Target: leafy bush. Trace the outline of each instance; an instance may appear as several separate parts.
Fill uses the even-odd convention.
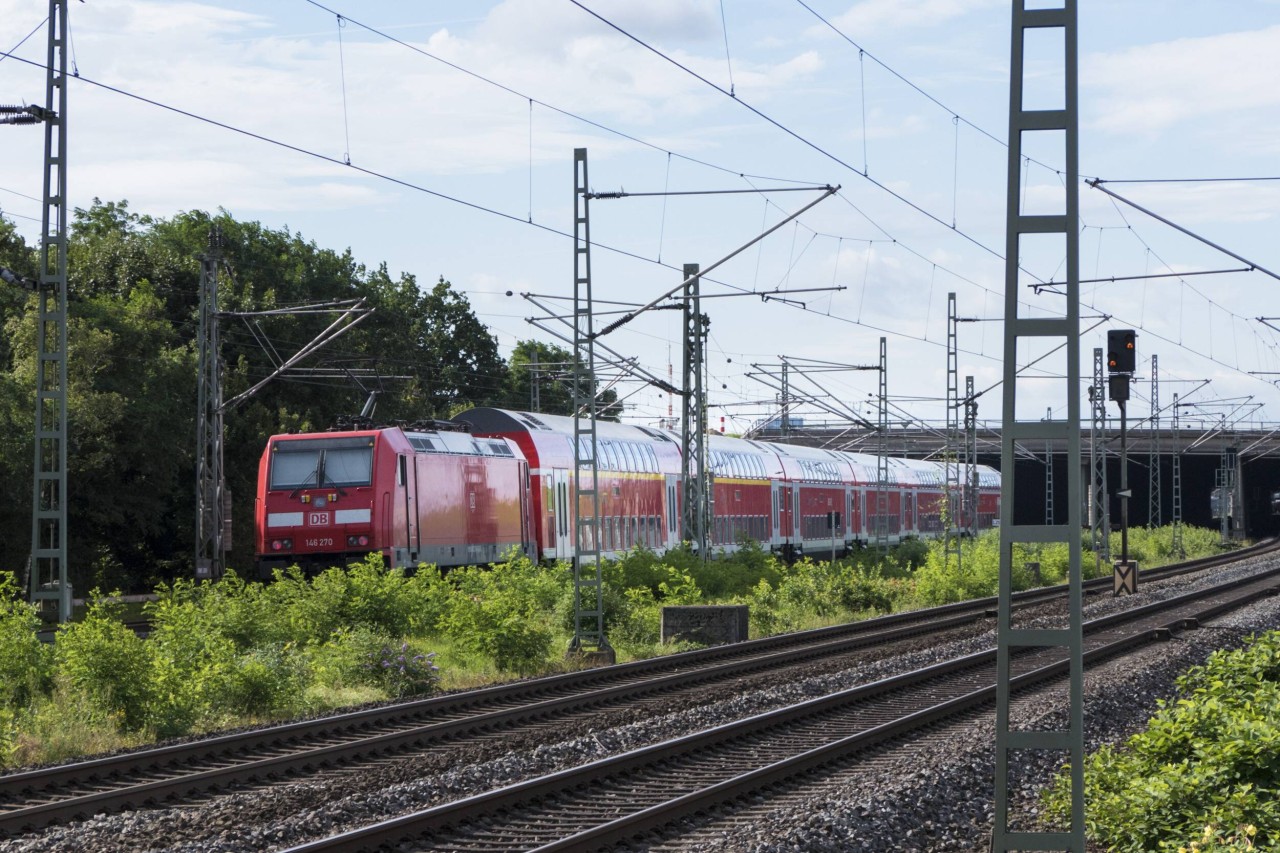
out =
[[[237,652],[235,641],[226,635],[220,622],[223,606],[237,600],[238,596],[228,595],[222,584],[198,583],[182,579],[157,588],[157,600],[147,604],[145,610],[152,622],[152,629],[145,644],[148,657],[150,687],[146,723],[161,736],[185,734],[219,703],[229,681],[234,677]]]
[[[434,662],[434,653],[415,653],[406,641],[397,649],[390,646],[384,646],[376,652],[370,654],[362,667],[391,694],[398,698],[429,695],[439,681],[438,669]]]
[[[379,554],[371,554],[368,558],[345,568],[331,568],[309,579],[296,568],[276,572],[274,583],[267,587],[266,597],[287,628],[287,639],[299,643],[322,642],[336,630],[345,626],[362,626],[394,636],[406,634],[413,623],[419,588],[407,582],[403,569],[386,569]]]
[[[745,596],[763,579],[775,584],[780,578],[784,568],[784,563],[768,551],[758,542],[748,539],[741,542],[737,551],[731,554],[722,553],[703,563],[691,551],[687,562],[677,559],[668,560],[668,564],[678,567],[695,578],[707,597],[713,599]],[[681,551],[671,552],[678,557],[683,557]]]
[[[214,584],[201,584],[199,601],[204,611],[203,618],[208,628],[231,641],[237,651],[243,652],[257,646],[290,640],[287,621],[279,618],[278,599],[263,584],[244,580],[231,569]],[[162,587],[158,592],[163,596],[164,592]]]
[[[454,588],[439,568],[433,565],[421,565],[406,581],[403,604],[408,613],[409,632],[415,634],[430,634],[439,630],[440,622],[448,612]]]
[[[144,641],[122,623],[120,617],[121,605],[103,596],[95,589],[83,621],[62,624],[55,640],[54,656],[58,672],[71,688],[84,694],[99,707],[120,715],[121,726],[127,731],[136,731],[145,724],[152,687],[148,650]]]
[[[1087,759],[1085,771],[1086,827],[1090,835],[1115,851],[1202,850],[1274,849],[1280,842],[1280,633],[1271,631],[1239,649],[1216,652],[1204,666],[1193,668],[1177,680],[1177,698],[1161,706],[1144,731],[1131,737],[1122,748],[1103,747]],[[1070,808],[1070,779],[1060,778],[1047,797],[1050,812],[1061,820]]]
[[[930,542],[916,538],[907,538],[902,541],[895,550],[894,559],[902,569],[909,570],[919,569],[925,563],[930,553]]]
[[[884,578],[878,567],[865,568],[858,566],[841,566],[838,577],[838,587],[841,607],[852,613],[888,613],[893,611],[909,596],[910,585],[900,580]]]
[[[70,686],[64,678],[58,678],[50,695],[38,697],[24,710],[16,714],[14,724],[17,731],[10,744],[6,760],[11,766],[59,762],[73,757],[107,752],[134,745],[142,740],[138,735],[121,733],[121,714],[107,709],[86,694]]]
[[[20,729],[18,722],[18,716],[16,712],[6,707],[0,707],[0,767],[11,764],[17,752]]]
[[[608,610],[606,631],[611,643],[619,649],[638,657],[651,655],[660,642],[661,618],[660,607],[652,591],[645,587],[637,587],[622,591],[619,602]]]
[[[365,666],[371,658],[394,641],[389,637],[364,627],[349,628],[345,627],[334,632],[324,643],[310,645],[306,650],[306,665],[313,684],[334,690],[359,686],[377,686],[378,682]]]
[[[302,696],[306,673],[301,661],[288,644],[272,644],[267,646],[256,648],[240,656],[221,683],[214,709],[237,715],[277,716],[295,712],[302,707]]]
[[[512,555],[508,560],[487,570],[471,567],[453,570],[448,577],[456,587],[449,611],[439,620],[443,630],[461,648],[492,661],[499,669],[524,674],[538,671],[549,657],[553,635],[551,624],[556,603],[562,600],[567,579],[562,567],[545,568],[520,555]]]
[[[669,565],[700,561],[684,542],[679,548],[671,550],[660,556],[648,548],[640,547],[623,553],[615,560],[606,563],[604,571],[608,576],[609,583],[623,590],[646,588],[656,596],[659,592],[658,584],[666,579]]]
[[[20,707],[42,691],[49,677],[50,650],[37,637],[40,620],[35,608],[21,600],[16,580],[12,573],[0,572],[0,709]],[[14,723],[11,718],[0,718],[0,750],[3,749],[3,730]]]

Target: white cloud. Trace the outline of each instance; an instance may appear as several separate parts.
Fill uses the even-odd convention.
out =
[[[1115,134],[1132,134],[1144,137],[1175,126],[1210,121],[1221,114],[1280,106],[1280,88],[1272,84],[1280,77],[1280,25],[1258,30],[1176,40],[1131,48],[1116,53],[1087,56],[1081,62],[1081,80],[1091,91],[1087,99],[1093,127]]]
[[[591,14],[568,3],[549,4],[541,0],[506,0],[492,9],[476,32],[476,39],[512,51],[527,53],[563,52],[564,46],[582,38],[616,31]],[[688,42],[722,38],[718,7],[713,0],[647,0],[643,4],[630,0],[595,0],[584,5],[622,30],[648,42]],[[661,50],[664,44],[654,44]]]
[[[840,30],[856,40],[870,34],[913,28],[928,28],[942,25],[969,14],[998,7],[1007,8],[1008,4],[1002,0],[864,0],[840,15],[828,19]]]

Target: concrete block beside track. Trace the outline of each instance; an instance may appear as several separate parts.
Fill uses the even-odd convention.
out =
[[[703,605],[699,606],[666,606],[661,608],[661,638],[663,643],[678,641],[694,642],[709,645],[718,645],[748,640],[749,611],[747,605]]]

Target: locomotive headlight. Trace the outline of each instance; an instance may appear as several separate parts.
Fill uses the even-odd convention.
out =
[[[367,535],[351,535],[347,537],[347,543],[349,547],[361,547],[368,546],[371,541]]]
[[[291,539],[277,539],[271,541],[271,547],[273,551],[292,550],[293,544]]]

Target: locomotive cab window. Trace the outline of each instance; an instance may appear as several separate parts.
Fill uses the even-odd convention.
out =
[[[268,487],[273,490],[358,486],[369,486],[372,481],[373,438],[323,438],[275,442],[273,446]]]

